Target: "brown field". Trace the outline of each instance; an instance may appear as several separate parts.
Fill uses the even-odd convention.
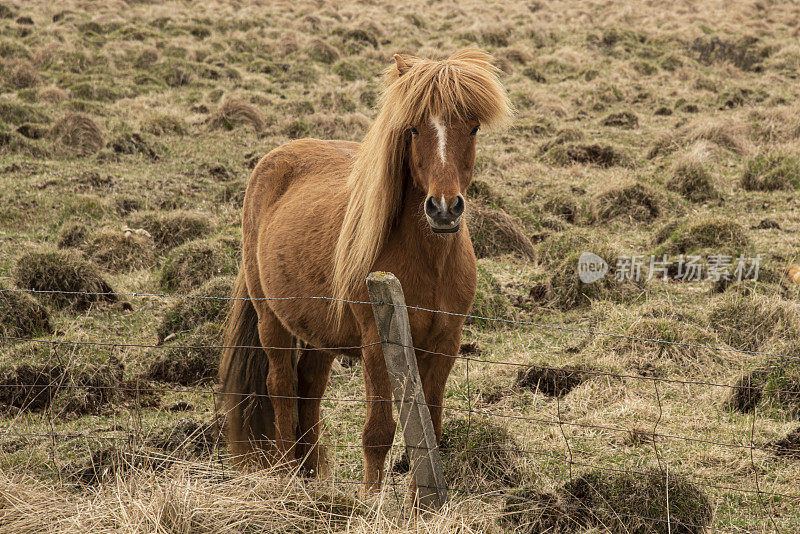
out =
[[[275,472],[240,475],[231,469],[217,431],[212,391],[219,351],[194,347],[220,344],[225,301],[129,296],[0,294],[0,532],[615,532],[800,532],[800,287],[786,273],[800,246],[800,44],[800,6],[790,1],[553,1],[432,3],[413,1],[270,2],[0,1],[0,288],[227,297],[239,259],[241,201],[250,170],[261,155],[293,138],[312,137],[360,140],[375,114],[379,75],[397,51],[437,57],[474,44],[494,54],[518,114],[511,130],[479,134],[475,184],[467,195],[481,279],[474,314],[537,324],[467,321],[461,359],[448,382],[444,458],[452,500],[440,513],[418,516],[410,512],[398,434],[389,484],[378,496],[360,496],[362,403],[363,387],[359,362],[346,362],[334,372],[323,408],[332,478],[317,482]],[[615,281],[619,256],[650,255],[762,255],[758,282]],[[612,264],[605,280],[585,285],[576,278],[577,257],[588,250]],[[586,331],[684,343],[667,345]]]

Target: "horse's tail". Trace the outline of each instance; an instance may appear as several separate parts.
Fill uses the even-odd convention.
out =
[[[225,347],[221,360],[219,372],[221,405],[229,448],[234,463],[241,465],[248,464],[264,465],[272,449],[275,432],[273,407],[267,394],[268,357],[261,347],[258,331],[258,317],[247,290],[243,269],[241,269],[235,282],[233,294],[234,299],[226,322]]]

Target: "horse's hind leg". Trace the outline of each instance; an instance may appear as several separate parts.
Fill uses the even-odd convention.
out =
[[[293,338],[265,303],[259,302],[257,307],[258,315],[258,329],[260,341],[269,361],[269,369],[267,377],[267,391],[274,410],[275,418],[275,448],[279,461],[294,461],[295,430],[297,425],[297,377],[292,361]]]
[[[301,348],[301,353],[297,369],[298,381],[298,422],[296,458],[301,461],[304,469],[310,475],[322,477],[327,476],[328,472],[324,448],[319,442],[322,426],[320,422],[320,408],[321,400],[327,386],[334,355],[328,352],[312,350]]]

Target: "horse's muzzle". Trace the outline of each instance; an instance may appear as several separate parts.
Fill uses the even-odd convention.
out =
[[[447,224],[442,225],[434,223],[429,217],[428,222],[430,227],[433,232],[438,234],[447,233],[455,233],[460,229],[461,217]]]
[[[426,200],[424,208],[427,221],[431,229],[435,233],[454,233],[459,230],[465,206],[465,202],[463,196],[459,194],[449,204],[443,195],[439,201],[434,196],[429,195]]]

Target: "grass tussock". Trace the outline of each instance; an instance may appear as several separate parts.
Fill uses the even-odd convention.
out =
[[[792,190],[800,188],[800,160],[795,156],[784,153],[766,153],[747,160],[740,181],[742,188],[748,191],[763,191]]]
[[[509,496],[506,500],[504,522],[512,526],[516,532],[528,533],[551,532],[579,532],[599,530],[605,532],[622,533],[637,532],[703,534],[711,522],[714,510],[711,500],[696,486],[681,477],[670,473],[669,477],[658,471],[639,473],[615,473],[604,471],[590,471],[568,481],[554,492],[545,492],[525,486]]]
[[[759,406],[759,412],[782,418],[786,417],[797,418],[800,414],[800,365],[795,359],[778,357],[746,373],[735,383],[724,403],[727,408],[744,413],[751,413]],[[789,352],[788,356],[793,356],[794,352]]]
[[[748,124],[736,119],[720,118],[701,118],[688,123],[674,131],[664,135],[654,143],[647,156],[652,159],[657,156],[672,153],[681,148],[699,141],[707,141],[738,154],[747,154],[753,152],[753,146],[750,140],[751,130]]]
[[[341,56],[341,52],[334,46],[324,40],[319,38],[315,38],[310,41],[307,46],[307,52],[309,56],[316,61],[327,64],[332,64],[339,60]]]
[[[791,302],[759,295],[745,296],[734,293],[726,293],[713,307],[709,315],[710,322],[723,340],[731,346],[739,349],[755,351],[763,350],[780,341],[796,339],[800,335],[799,308]]]
[[[50,313],[47,308],[43,306],[32,296],[26,293],[0,291],[0,337],[35,337],[52,333],[51,318]],[[15,289],[9,284],[0,280],[0,289]]]
[[[547,155],[547,159],[554,164],[563,166],[575,164],[594,165],[601,167],[609,167],[623,165],[628,161],[627,156],[618,148],[614,146],[606,144],[581,144],[568,143],[555,146],[548,151]]]
[[[266,119],[261,111],[254,105],[244,100],[233,97],[225,97],[218,108],[210,118],[209,122],[210,128],[230,130],[238,126],[245,126],[251,128],[256,134],[260,134],[264,132],[266,127]]]
[[[516,319],[520,315],[513,305],[507,295],[504,294],[500,285],[485,264],[479,261],[477,271],[478,276],[476,294],[470,314],[483,317],[490,318]],[[469,318],[466,323],[489,328],[501,328],[506,323],[476,318]]]
[[[233,276],[220,276],[212,279],[190,293],[191,297],[211,297],[209,298],[202,298],[180,299],[168,308],[157,330],[158,342],[163,342],[167,336],[174,334],[180,334],[195,328],[205,322],[209,321],[221,324],[227,313],[230,303],[227,299],[231,296],[233,285]]]
[[[97,414],[110,408],[111,403],[124,394],[119,389],[123,383],[124,366],[114,357],[107,357],[105,361],[77,361],[70,357],[69,349],[33,342],[8,347],[2,352],[3,362],[0,366],[0,405],[23,411],[37,411],[49,407],[53,417],[59,418],[68,415],[93,413]]]
[[[795,459],[800,458],[800,426],[783,437],[770,443],[769,446],[774,450],[776,455]]]
[[[153,113],[146,118],[142,123],[141,127],[142,131],[158,137],[169,135],[175,135],[182,136],[188,134],[189,127],[186,121],[179,115],[172,113]]]
[[[524,260],[533,261],[535,257],[535,250],[530,240],[518,222],[511,216],[503,211],[484,206],[472,205],[469,211],[469,227],[475,253],[478,258],[485,258],[510,253]]]
[[[185,385],[195,385],[201,382],[211,380],[216,376],[221,352],[219,346],[223,345],[224,337],[223,327],[219,323],[205,322],[188,334],[182,334],[177,336],[161,349],[154,349],[154,360],[145,375],[147,379],[163,382],[174,383]]]
[[[664,203],[663,196],[652,187],[641,183],[631,183],[612,187],[596,195],[590,203],[590,222],[597,222],[605,221],[620,216],[625,216],[634,221],[647,222],[659,217]]]
[[[748,231],[741,225],[730,219],[719,217],[700,220],[679,226],[670,234],[668,239],[662,247],[666,252],[683,254],[701,252],[705,250],[711,250],[715,253],[740,253],[745,251],[751,243]]]
[[[34,65],[30,61],[22,60],[16,63],[10,70],[8,74],[8,83],[13,87],[17,89],[24,89],[34,87],[42,83],[42,78]]]
[[[443,467],[446,479],[450,487],[471,491],[485,491],[517,486],[525,477],[520,465],[519,448],[508,430],[488,419],[473,416],[471,420],[464,418],[453,419],[444,422],[440,449],[442,453]]]
[[[102,294],[114,292],[112,288],[94,264],[88,261],[78,251],[67,249],[25,253],[17,261],[14,277],[15,284],[21,288],[45,292],[36,296],[59,308],[71,307],[77,310],[85,310],[93,304],[103,302],[115,302],[117,299],[115,295]]]
[[[608,270],[604,277],[592,283],[583,283],[578,274],[578,265],[581,252],[571,252],[561,261],[554,266],[553,271],[548,280],[548,288],[546,293],[549,298],[548,304],[556,309],[569,310],[590,305],[593,301],[604,300],[620,302],[630,301],[643,291],[634,283],[629,281],[622,281],[617,279],[614,265],[620,254],[614,248],[596,244],[589,250],[604,260],[609,266]]]
[[[670,170],[670,175],[664,184],[668,190],[676,192],[691,201],[698,202],[710,200],[719,196],[714,185],[712,175],[710,170],[711,154],[707,144],[701,142],[694,145],[677,159]]]
[[[64,225],[61,230],[57,243],[58,248],[76,248],[84,244],[89,233],[88,227],[82,222],[71,222]]]
[[[91,154],[97,152],[104,147],[106,142],[104,133],[94,120],[86,114],[78,113],[68,113],[61,118],[53,125],[50,134],[58,148],[63,151],[80,155]]]
[[[554,397],[560,397],[567,394],[575,388],[591,377],[591,373],[587,373],[585,368],[567,367],[543,367],[535,365],[519,370],[515,382],[516,388],[523,388],[549,396]]]
[[[146,211],[134,213],[128,220],[129,226],[134,229],[144,229],[151,235],[160,250],[170,249],[191,240],[200,238],[209,235],[212,230],[212,224],[209,216],[200,212],[180,210],[166,212]]]
[[[189,292],[200,287],[212,278],[223,275],[232,275],[236,273],[238,265],[238,244],[222,237],[192,241],[175,248],[165,259],[161,274],[160,283],[162,288],[169,291]]]
[[[137,233],[128,229],[122,230],[106,227],[93,233],[83,247],[91,261],[109,270],[117,272],[125,272],[150,267],[155,264],[155,251],[152,238],[144,232]]]

